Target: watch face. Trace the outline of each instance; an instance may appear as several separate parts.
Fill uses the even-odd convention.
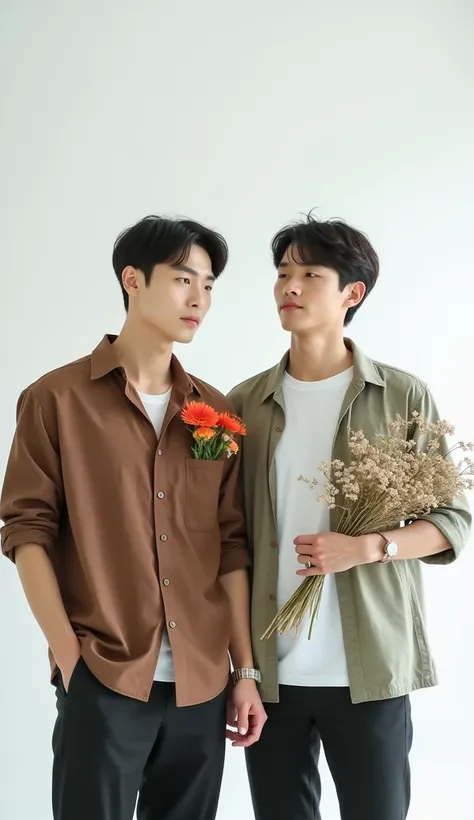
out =
[[[396,543],[394,542],[389,542],[386,546],[386,554],[390,557],[392,558],[396,556],[398,552],[398,547]]]

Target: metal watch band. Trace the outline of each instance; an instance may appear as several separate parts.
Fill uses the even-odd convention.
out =
[[[243,679],[249,679],[254,680],[259,683],[261,682],[261,675],[260,671],[254,668],[240,668],[233,671],[231,675],[232,683],[235,685],[236,682]]]

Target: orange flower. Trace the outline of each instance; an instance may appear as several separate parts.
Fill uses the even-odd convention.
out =
[[[199,427],[194,431],[193,436],[196,440],[201,441],[207,441],[211,439],[216,435],[216,431],[209,427],[203,426]]]
[[[237,443],[233,440],[227,445],[227,450],[229,454],[237,454],[239,451],[239,447]]]
[[[182,411],[181,416],[184,423],[192,426],[209,428],[217,426],[219,417],[218,413],[210,406],[202,402],[189,402]]]
[[[227,412],[219,413],[218,420],[218,425],[221,426],[230,433],[244,435],[246,434],[246,427],[242,420],[237,416],[233,414]]]

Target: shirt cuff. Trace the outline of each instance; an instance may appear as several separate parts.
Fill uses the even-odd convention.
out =
[[[448,520],[446,516],[441,513],[434,512],[425,516],[421,516],[414,520],[424,520],[436,526],[450,544],[450,548],[430,556],[426,556],[420,559],[424,563],[428,564],[447,565],[453,563],[458,557],[464,546],[464,540],[453,522]]]
[[[8,529],[8,525],[2,529],[2,550],[3,554],[15,562],[15,549],[26,544],[38,544],[48,551],[52,549],[54,544],[54,540],[48,533],[41,529],[24,529],[9,533],[4,531]]]
[[[249,567],[251,564],[251,558],[248,550],[244,547],[234,547],[222,553],[219,571],[219,575],[223,575],[232,572]]]

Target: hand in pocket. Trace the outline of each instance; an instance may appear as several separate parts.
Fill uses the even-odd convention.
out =
[[[60,663],[58,663],[60,670],[65,691],[68,692],[70,681],[76,667],[81,657],[81,651],[79,642],[77,642],[77,647]]]

